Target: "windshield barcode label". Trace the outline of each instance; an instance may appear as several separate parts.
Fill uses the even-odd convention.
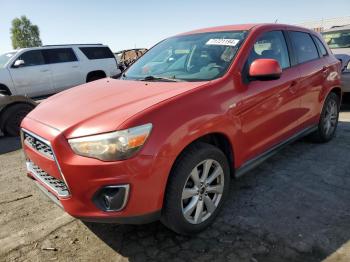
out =
[[[207,45],[215,45],[232,46],[236,46],[239,42],[241,40],[235,39],[209,39],[206,44]]]

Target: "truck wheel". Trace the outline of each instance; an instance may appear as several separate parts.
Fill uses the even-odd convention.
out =
[[[34,107],[33,105],[23,103],[21,104],[17,104],[9,106],[3,113],[2,115],[3,123],[3,130],[5,135],[12,136],[19,136],[20,132],[20,126],[21,122],[23,119]]]
[[[328,96],[325,101],[321,114],[317,130],[313,133],[312,133],[310,137],[312,141],[320,143],[324,143],[330,141],[334,137],[337,127],[340,108],[340,99],[338,95],[332,92]]]
[[[210,225],[213,221],[222,207],[222,205],[227,196],[229,190],[230,176],[230,172],[227,159],[223,152],[214,146],[206,143],[199,143],[191,146],[179,157],[169,178],[161,220],[164,225],[178,233],[186,235],[191,235],[200,232]]]

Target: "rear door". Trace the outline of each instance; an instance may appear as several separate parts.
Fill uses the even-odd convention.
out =
[[[309,33],[297,31],[289,31],[289,37],[291,41],[296,59],[298,71],[301,77],[300,80],[300,90],[302,94],[301,99],[301,108],[303,112],[303,115],[301,119],[301,123],[303,127],[307,127],[317,123],[320,110],[318,100],[319,102],[319,97],[325,83],[330,69],[327,66],[326,58],[327,54],[321,55],[318,50],[315,41]]]
[[[45,61],[43,54],[41,50],[29,50],[31,51],[26,51],[19,56],[16,60],[23,60],[24,64],[19,67],[10,66],[9,69],[13,82],[18,93],[22,95],[27,95],[30,97],[35,97],[47,95],[51,94],[54,92],[52,84],[52,80],[51,69],[49,65]]]
[[[81,84],[85,82],[83,75],[81,71],[80,64],[75,53],[72,48],[53,48],[51,49],[44,49],[43,52],[46,59],[51,66],[52,74],[53,88],[55,93],[59,92],[64,90]]]
[[[79,49],[84,55],[87,59],[86,63],[84,63],[84,67],[87,73],[88,72],[102,70],[106,75],[107,77],[112,76],[118,73],[119,71],[116,58],[115,57],[111,50],[106,46],[83,46],[79,47]]]
[[[246,83],[245,94],[241,101],[241,111],[240,116],[244,141],[245,155],[244,153],[243,161],[249,160],[257,156],[293,135],[298,129],[299,119],[302,114],[300,111],[300,94],[298,90],[299,80],[299,73],[297,69],[291,66],[289,51],[285,36],[282,31],[271,31],[262,34],[255,43],[251,51],[246,65],[246,69],[243,75],[249,75],[248,74],[250,64],[257,59],[265,58],[274,59],[278,61],[283,71],[280,78],[276,80],[268,80],[264,81],[252,80],[247,76]]]

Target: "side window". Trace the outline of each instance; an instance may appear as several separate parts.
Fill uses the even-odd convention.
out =
[[[302,63],[313,60],[319,58],[318,52],[314,42],[311,37],[308,33],[292,31],[290,33],[291,40],[295,50],[298,63]]]
[[[71,48],[57,48],[55,49],[47,49],[43,50],[45,57],[48,63],[52,64],[55,63],[59,63],[72,62],[77,61],[77,58],[75,54]]]
[[[319,38],[315,36],[313,36],[313,38],[315,41],[320,51],[320,53],[321,57],[329,55],[328,54],[328,53],[325,47]]]
[[[31,50],[33,51],[28,51],[20,55],[19,60],[23,60],[24,62],[23,66],[21,67],[34,66],[46,64],[42,53],[41,50]]]
[[[272,31],[263,34],[255,43],[251,52],[248,59],[248,66],[255,60],[265,58],[274,59],[278,61],[282,69],[290,67],[290,62],[288,50],[286,42],[282,31]]]
[[[80,47],[79,49],[83,52],[86,57],[91,60],[98,59],[115,58],[112,52],[111,51],[108,47]]]

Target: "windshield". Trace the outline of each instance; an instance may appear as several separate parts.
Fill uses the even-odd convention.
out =
[[[161,42],[151,49],[131,66],[123,75],[122,79],[168,81],[172,79],[187,81],[202,81],[211,80],[220,77],[226,72],[232,61],[240,45],[247,35],[247,31],[232,31],[228,32],[214,32],[180,36],[172,37]]]
[[[10,52],[2,54],[0,56],[0,68],[4,67],[7,62],[17,53],[15,52]]]
[[[339,31],[326,33],[323,33],[323,36],[326,42],[329,46],[332,49],[341,48],[345,48],[350,47],[350,30]]]

